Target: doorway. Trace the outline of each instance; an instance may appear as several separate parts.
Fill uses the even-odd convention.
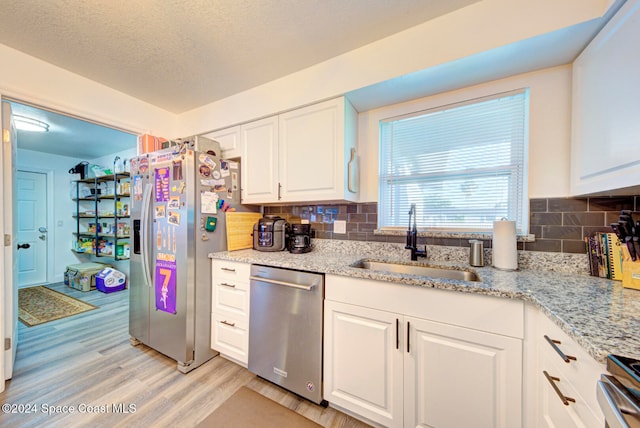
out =
[[[16,196],[17,212],[18,217],[17,222],[18,262],[18,288],[23,288],[28,286],[44,284],[48,282],[50,264],[47,256],[52,250],[52,238],[49,233],[53,208],[48,193],[48,184],[51,180],[48,176],[51,172],[18,169],[16,175],[17,192]]]
[[[17,245],[4,247],[0,255],[4,262],[0,275],[5,280],[0,282],[0,305],[4,306],[0,327],[11,340],[5,340],[5,350],[0,359],[0,372],[4,372],[4,379],[11,379],[18,343],[18,289],[28,286],[61,283],[67,265],[90,261],[71,252],[75,241],[76,221],[74,217],[75,207],[70,190],[75,177],[70,174],[70,169],[79,162],[86,160],[93,164],[109,167],[115,162],[114,157],[118,155],[125,160],[137,154],[137,135],[131,132],[20,101],[3,97],[3,141],[12,143],[4,144],[0,159],[2,165],[0,189],[12,189],[3,194],[2,224],[6,243],[8,235],[13,244],[21,244],[21,250],[13,250]],[[27,130],[16,127],[18,115],[21,121],[39,125],[39,130]],[[6,267],[15,265],[9,274]],[[40,247],[44,242],[44,257]],[[38,216],[44,212],[46,217]]]

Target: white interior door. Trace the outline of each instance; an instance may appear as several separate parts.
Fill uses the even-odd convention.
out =
[[[18,286],[23,287],[33,285],[40,285],[47,282],[47,271],[48,267],[47,256],[48,227],[47,222],[47,177],[44,173],[24,171],[17,171],[17,194],[15,200],[17,204],[17,222],[18,232],[17,237],[18,249]]]
[[[16,133],[11,116],[11,108],[9,103],[2,101],[2,172],[1,185],[2,191],[3,231],[4,235],[3,260],[3,282],[0,288],[0,307],[5,310],[2,316],[3,332],[4,352],[0,362],[4,366],[0,368],[4,373],[4,379],[11,379],[17,346],[17,331],[18,313],[17,306],[18,298],[15,283],[17,276],[17,223],[13,220],[17,217],[16,206],[13,202],[15,191],[15,179]],[[4,382],[1,389],[4,390]]]

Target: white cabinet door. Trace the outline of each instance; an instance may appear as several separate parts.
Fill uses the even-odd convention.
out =
[[[240,157],[242,156],[241,133],[241,126],[236,126],[224,129],[223,129],[204,136],[220,143],[222,151],[222,158],[226,159]]]
[[[577,195],[636,186],[640,183],[640,153],[637,149],[640,132],[640,102],[640,86],[637,79],[640,74],[640,60],[636,44],[640,37],[640,2],[632,1],[625,3],[576,60],[573,65],[572,136],[572,152],[571,193]]]
[[[521,426],[522,370],[522,341],[518,339],[405,316],[406,327],[409,332],[409,339],[405,351],[404,377],[405,427],[502,427],[506,428]]]
[[[278,191],[278,174],[277,170],[278,160],[278,117],[275,116],[249,123],[241,126],[242,146],[242,173],[241,177],[242,203],[259,203],[278,202],[279,198]]]
[[[304,201],[340,199],[344,193],[344,181],[345,105],[345,100],[340,98],[287,112],[279,116],[279,170],[283,201]]]
[[[334,404],[388,427],[401,427],[403,423],[402,393],[403,367],[402,342],[398,336],[402,318],[392,313],[325,300],[324,383],[324,399]]]

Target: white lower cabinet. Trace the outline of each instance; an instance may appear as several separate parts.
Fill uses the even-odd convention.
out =
[[[325,301],[324,352],[324,399],[343,408],[386,426],[395,427],[402,427],[403,399],[403,352],[397,344],[401,317],[392,313],[331,301]]]
[[[212,303],[211,326],[211,348],[217,351],[222,355],[246,367],[248,362],[249,318],[250,290],[250,264],[218,260],[212,260]]]
[[[324,399],[334,406],[378,424],[390,427],[518,427],[522,425],[522,339],[416,317],[414,311],[410,308],[411,315],[355,305],[349,303],[325,300]],[[459,309],[464,312],[469,294],[461,294],[463,302]],[[428,298],[435,290],[419,290]],[[447,300],[460,293],[448,292]],[[414,293],[416,287],[408,287],[409,293]],[[331,280],[327,280],[330,295]],[[437,304],[439,294],[435,294]]]
[[[517,427],[521,425],[521,404],[522,340],[426,320],[406,317],[405,323],[409,333],[409,341],[404,352],[404,427]]]
[[[538,329],[536,337],[539,361],[536,376],[540,404],[538,412],[540,418],[539,426],[551,428],[569,428],[573,427],[586,428],[599,428],[604,426],[604,418],[597,402],[596,393],[596,383],[600,376],[605,370],[604,364],[598,363],[574,341],[544,315],[540,313],[537,325]]]

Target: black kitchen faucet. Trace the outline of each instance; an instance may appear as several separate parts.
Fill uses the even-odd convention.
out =
[[[407,232],[407,237],[405,249],[411,249],[411,261],[417,261],[418,257],[427,257],[426,244],[424,250],[418,250],[417,245],[417,237],[416,214],[416,205],[411,203],[411,207],[409,213],[409,224]],[[412,216],[413,218],[413,224],[412,221]]]

